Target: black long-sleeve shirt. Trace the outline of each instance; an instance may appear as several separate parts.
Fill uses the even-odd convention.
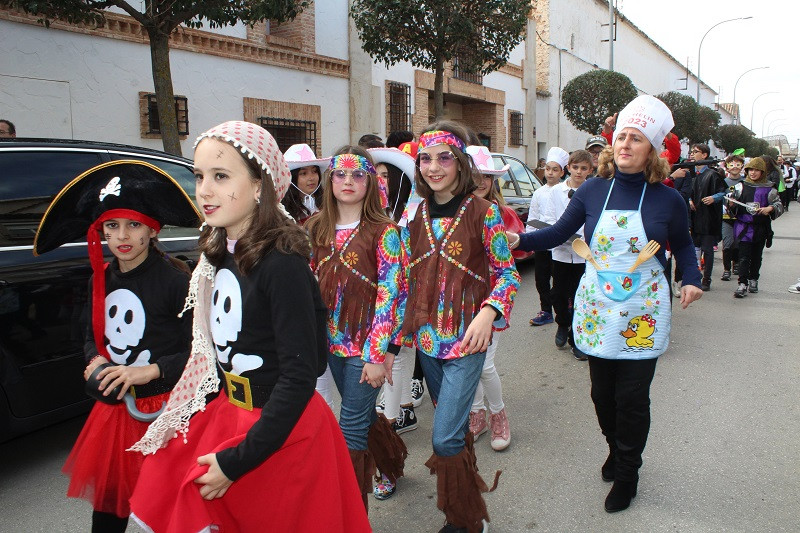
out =
[[[121,272],[115,259],[105,271],[106,298],[105,303],[105,337],[104,342],[113,363],[129,365],[136,363],[140,365],[155,363],[161,371],[162,376],[145,385],[136,386],[137,397],[142,397],[170,390],[178,380],[188,359],[191,340],[192,313],[185,313],[181,319],[177,316],[183,308],[189,285],[189,275],[174,266],[158,254],[150,252],[145,260],[131,271]],[[90,312],[84,348],[84,352],[87,363],[97,354]],[[92,301],[92,278],[89,282],[89,307]]]
[[[319,368],[320,338],[325,338],[325,320],[327,310],[321,298],[318,286],[305,258],[273,250],[265,255],[245,277],[240,273],[231,254],[227,254],[217,273],[212,297],[211,328],[221,366],[227,371],[237,371],[237,365],[246,364],[240,375],[249,378],[251,385],[273,388],[263,408],[260,419],[250,428],[245,439],[238,446],[217,452],[217,459],[221,469],[229,479],[235,480],[263,462],[283,445],[305,409],[314,392]]]

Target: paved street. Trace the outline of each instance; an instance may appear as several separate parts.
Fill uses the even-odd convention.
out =
[[[531,264],[520,266],[524,281],[516,301],[512,328],[500,336],[497,365],[501,374],[513,437],[511,448],[499,454],[491,450],[487,434],[477,441],[478,465],[488,481],[498,469],[504,470],[497,490],[487,496],[492,532],[536,531],[541,532],[796,532],[800,527],[800,405],[797,398],[800,373],[800,296],[785,290],[800,274],[800,204],[775,223],[775,246],[766,251],[759,293],[737,301],[731,296],[736,282],[720,282],[722,253],[718,253],[712,290],[687,310],[674,312],[671,349],[660,359],[652,390],[652,426],[637,496],[629,510],[611,516],[601,506],[610,485],[601,481],[599,471],[607,451],[590,402],[587,364],[554,347],[555,325],[533,328],[527,325],[538,303]],[[83,420],[75,420],[0,446],[0,531],[88,531],[90,508],[86,502],[65,499],[67,479],[58,472]],[[386,502],[370,501],[371,519],[376,532],[428,532],[441,528],[442,515],[435,507],[435,480],[422,465],[429,456],[432,407],[427,399],[418,411],[421,429],[404,434],[410,453],[405,474],[394,497]]]

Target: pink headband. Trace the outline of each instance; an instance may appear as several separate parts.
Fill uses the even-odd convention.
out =
[[[462,140],[452,133],[440,130],[438,131],[429,131],[422,134],[419,139],[419,149],[421,149],[440,144],[447,144],[455,147],[464,153],[466,145]]]
[[[329,165],[329,170],[339,169],[356,170],[361,170],[374,175],[378,175],[374,166],[366,157],[354,154],[343,154],[332,157],[331,161]]]

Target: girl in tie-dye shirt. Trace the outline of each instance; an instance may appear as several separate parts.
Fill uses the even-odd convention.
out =
[[[400,328],[397,312],[403,284],[403,251],[397,226],[385,214],[382,208],[377,177],[373,161],[365,150],[356,146],[345,146],[333,157],[326,175],[326,184],[321,212],[311,218],[307,224],[313,247],[312,268],[318,277],[323,300],[329,309],[328,330],[329,351],[328,364],[341,397],[340,423],[364,500],[371,491],[376,465],[393,484],[402,473],[406,449],[401,439],[395,434],[386,418],[375,411],[376,398],[384,382],[391,379],[392,355],[389,342],[398,336]]]
[[[420,138],[415,181],[421,204],[407,208],[403,238],[408,256],[408,294],[402,331],[413,336],[436,410],[433,427],[433,454],[426,464],[437,475],[438,503],[450,527],[479,531],[488,515],[481,493],[488,489],[477,472],[472,436],[468,427],[468,416],[494,328],[506,328],[520,279],[509,249],[501,214],[497,206],[473,194],[479,175],[470,157],[465,154],[467,130],[456,123],[443,121],[428,127]]]

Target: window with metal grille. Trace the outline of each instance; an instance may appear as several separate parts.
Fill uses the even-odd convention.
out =
[[[295,144],[307,144],[316,152],[318,152],[317,139],[317,125],[315,121],[298,120],[272,117],[258,117],[258,124],[269,132],[275,139],[280,150],[284,152],[291,146]]]
[[[478,73],[465,72],[463,68],[460,64],[459,58],[457,56],[453,58],[452,66],[453,68],[453,77],[460,80],[481,85],[482,85],[483,79],[482,74]]]
[[[521,112],[511,111],[509,121],[509,129],[510,145],[519,146],[523,145],[523,115]]]
[[[175,96],[175,107],[178,131],[178,134],[182,136],[188,136],[189,132],[188,105],[188,98],[181,96]],[[156,95],[151,93],[146,95],[147,103],[147,121],[148,127],[147,134],[160,134],[159,114],[157,104]]]
[[[387,133],[398,131],[411,131],[410,85],[397,82],[388,82],[388,116]]]

